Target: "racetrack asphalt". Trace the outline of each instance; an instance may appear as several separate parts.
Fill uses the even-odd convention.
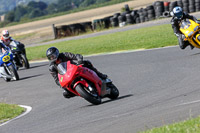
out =
[[[107,133],[133,133],[155,127],[188,119],[200,115],[200,101],[200,87],[199,77],[200,73],[199,69],[200,63],[200,53],[199,49],[190,50],[190,48],[181,51],[179,47],[169,47],[158,49],[114,54],[93,56],[84,58],[91,60],[95,66],[102,72],[108,74],[120,91],[119,99],[112,101],[106,98],[101,105],[95,106],[92,105],[83,99],[79,97],[68,99],[63,98],[62,91],[55,83],[48,70],[48,62],[38,63],[31,64],[31,68],[29,70],[21,69],[19,71],[20,80],[7,83],[2,79],[0,79],[0,102],[3,102],[31,106],[32,110],[29,114],[19,119],[13,121],[5,125],[0,127],[0,133],[56,133]]]

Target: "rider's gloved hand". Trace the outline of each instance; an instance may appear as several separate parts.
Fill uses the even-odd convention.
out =
[[[77,54],[76,57],[78,62],[76,63],[80,65],[81,64],[83,64],[83,56],[79,54]]]
[[[179,34],[177,33],[173,33],[178,37],[179,37]]]
[[[77,64],[79,64],[77,65],[83,64],[83,60],[78,60]]]
[[[183,40],[186,38],[185,35],[182,34],[181,36]]]
[[[50,73],[51,72],[55,72],[56,70],[55,66],[54,65],[50,65],[49,68]]]

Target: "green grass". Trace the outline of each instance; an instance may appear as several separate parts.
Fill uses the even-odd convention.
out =
[[[0,125],[3,121],[4,122],[17,116],[21,114],[25,111],[24,108],[17,106],[19,105],[10,104],[0,103]]]
[[[163,25],[150,27],[146,28],[138,29],[110,34],[95,37],[77,40],[66,41],[58,43],[47,45],[32,47],[27,48],[27,55],[29,60],[33,60],[37,59],[46,58],[45,53],[46,55],[46,51],[49,47],[53,46],[57,47],[60,51],[61,52],[68,52],[77,53],[85,55],[89,55],[93,54],[110,52],[121,51],[131,50],[138,49],[146,49],[162,47],[176,45],[178,44],[176,36],[174,36],[171,26],[167,24],[168,25]]]
[[[200,133],[200,117],[198,117],[193,119],[192,119],[177,123],[172,124],[158,128],[153,128],[153,129],[142,132],[139,133]]]

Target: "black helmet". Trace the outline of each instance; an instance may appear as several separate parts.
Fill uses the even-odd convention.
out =
[[[53,62],[56,61],[59,55],[59,50],[55,47],[51,47],[46,51],[46,55],[48,59],[48,60]]]

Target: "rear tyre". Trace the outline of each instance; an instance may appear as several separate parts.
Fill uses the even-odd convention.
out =
[[[109,96],[108,97],[108,98],[113,99],[117,99],[119,95],[119,92],[117,88],[114,84],[112,84],[112,83],[107,86],[110,88],[111,88],[111,92]]]
[[[22,63],[25,68],[28,69],[29,69],[30,66],[28,60],[24,54],[21,54],[22,59]]]
[[[100,95],[99,97],[97,93],[95,94],[94,92],[90,92],[87,88],[82,86],[83,85],[78,84],[75,89],[80,95],[82,97],[89,102],[95,105],[101,104],[101,100]]]

